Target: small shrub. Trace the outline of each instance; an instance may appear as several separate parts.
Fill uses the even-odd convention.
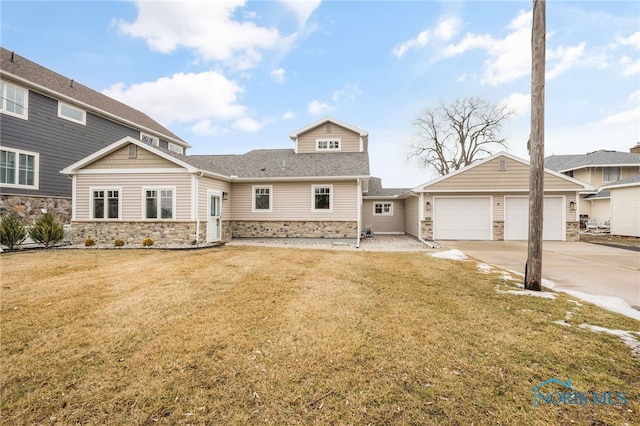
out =
[[[153,245],[154,244],[154,240],[150,238],[146,238],[142,241],[142,245],[145,247],[149,247]]]
[[[23,226],[21,218],[15,211],[12,211],[3,217],[0,222],[0,243],[6,245],[11,251],[14,246],[22,243],[27,236],[27,232]]]
[[[94,246],[96,245],[96,241],[91,238],[87,238],[84,242],[85,246],[89,247]]]
[[[30,237],[37,242],[44,245],[45,248],[50,248],[64,239],[64,228],[56,219],[52,213],[48,212],[41,215],[36,221],[35,225],[30,228],[28,232]]]
[[[116,239],[114,242],[115,247],[120,247],[124,246],[125,242],[124,241],[120,239]]]

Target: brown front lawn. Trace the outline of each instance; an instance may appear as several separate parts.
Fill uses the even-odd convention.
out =
[[[174,424],[374,424],[624,425],[640,423],[640,355],[616,335],[592,332],[581,323],[640,334],[640,322],[575,300],[559,292],[554,300],[510,293],[518,289],[497,270],[486,273],[475,262],[434,259],[423,253],[393,253],[295,249],[240,246],[190,251],[136,250],[52,250],[0,255],[2,278],[1,301],[0,379],[2,424],[112,424],[117,425]],[[545,404],[534,408],[532,387],[551,378],[570,379],[575,391],[589,397],[587,404]],[[608,404],[593,404],[592,392],[611,392]],[[558,400],[566,389],[552,383],[543,390]]]

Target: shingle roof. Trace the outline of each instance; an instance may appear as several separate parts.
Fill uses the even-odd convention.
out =
[[[609,198],[610,196],[610,190],[602,190],[595,194],[588,195],[585,199],[592,200],[592,199]]]
[[[640,184],[640,174],[637,174],[621,180],[607,184],[607,185],[603,186],[603,188],[607,188],[623,186],[635,186],[635,184]]]
[[[411,188],[383,188],[381,179],[377,177],[371,177],[369,181],[368,190],[364,195],[367,196],[378,196],[382,197],[397,196],[408,192]]]
[[[48,90],[53,94],[63,95],[94,108],[97,113],[105,112],[165,137],[169,140],[189,147],[188,143],[160,124],[145,114],[131,107],[57,73],[27,59],[11,52],[4,48],[0,47],[0,73],[19,78]]]
[[[603,150],[599,150],[590,153],[577,155],[553,155],[545,158],[545,167],[555,171],[561,172],[593,166],[612,166],[635,165],[640,165],[640,154],[627,152]]]
[[[245,154],[235,155],[182,155],[167,150],[163,151],[201,170],[228,176],[236,176],[240,178],[279,178],[326,177],[369,176],[369,159],[366,153],[296,153],[291,149],[261,149],[251,151]]]

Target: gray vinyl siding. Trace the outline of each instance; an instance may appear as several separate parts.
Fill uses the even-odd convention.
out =
[[[405,200],[405,232],[417,238],[419,237],[419,197],[411,196]]]
[[[121,188],[121,201],[122,215],[121,220],[138,221],[143,220],[143,207],[144,201],[143,188],[175,188],[176,205],[175,220],[182,221],[191,220],[191,174],[186,172],[167,174],[156,173],[146,174],[135,173],[103,174],[80,174],[76,176],[76,215],[75,220],[82,221],[91,220],[90,208],[91,204],[91,188],[102,188],[109,189]]]
[[[358,198],[356,181],[348,182],[277,182],[255,183],[232,183],[232,214],[233,220],[258,220],[262,221],[271,220],[279,221],[286,220],[315,221],[331,220],[336,221],[356,221]],[[333,204],[332,212],[324,212],[312,211],[312,185],[333,185]],[[255,185],[272,187],[272,212],[252,212],[252,201],[253,193],[251,188]]]
[[[392,200],[370,200],[368,199],[363,201],[363,224],[372,226],[374,233],[404,233],[405,229],[405,200],[398,199]],[[393,203],[393,215],[374,215],[374,203]]]
[[[127,127],[91,113],[87,112],[86,125],[78,124],[58,117],[58,101],[29,89],[28,112],[28,121],[0,113],[0,146],[39,153],[39,190],[17,188],[1,188],[4,194],[21,194],[33,196],[52,196],[71,197],[71,181],[67,176],[60,174],[61,170],[118,140],[128,135],[138,140],[140,136],[139,130]],[[167,146],[167,142],[160,140],[161,146]]]

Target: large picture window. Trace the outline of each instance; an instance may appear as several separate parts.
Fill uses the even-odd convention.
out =
[[[0,151],[0,185],[7,187],[20,187],[34,189],[38,189],[38,163],[39,155],[35,153],[9,149],[3,147]]]
[[[171,188],[160,188],[156,189],[144,189],[145,197],[145,219],[174,219],[175,203],[175,197],[174,199],[175,190]]]
[[[120,201],[121,189],[91,189],[92,197],[92,209],[93,219],[120,219]]]
[[[272,212],[272,186],[253,186],[253,212]]]
[[[27,107],[28,99],[28,90],[6,82],[0,81],[0,112],[20,118],[27,119],[28,105]]]
[[[317,185],[312,186],[313,196],[313,211],[332,211],[332,186],[330,185],[323,186]]]

